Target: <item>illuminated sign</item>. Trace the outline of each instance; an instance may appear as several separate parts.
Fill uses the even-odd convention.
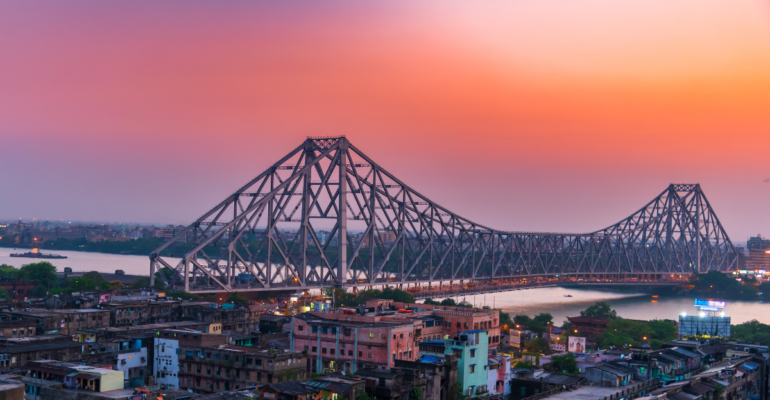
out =
[[[725,308],[727,302],[721,301],[705,300],[695,299],[695,304],[693,304],[697,307],[707,307],[720,309],[721,308]]]

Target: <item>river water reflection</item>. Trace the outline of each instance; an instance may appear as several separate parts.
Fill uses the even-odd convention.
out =
[[[657,299],[646,293],[622,293],[554,287],[495,293],[485,295],[467,296],[465,300],[478,306],[494,306],[512,314],[525,314],[531,317],[542,312],[553,314],[555,325],[560,326],[567,316],[579,316],[581,311],[598,301],[606,301],[624,318],[644,320],[659,319],[677,319],[682,312],[693,314],[697,311],[694,306],[694,297],[672,296],[660,295]],[[766,324],[770,324],[770,303],[739,301],[727,301],[726,316],[731,317],[731,324],[739,324],[754,319]]]

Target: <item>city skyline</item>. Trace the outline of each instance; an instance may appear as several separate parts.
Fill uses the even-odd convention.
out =
[[[7,189],[0,201],[0,216],[7,218],[58,218],[188,224],[274,162],[307,136],[342,134],[409,185],[445,207],[480,224],[509,231],[587,232],[602,228],[634,212],[671,183],[700,183],[732,241],[743,241],[770,226],[770,215],[762,210],[770,194],[765,158],[770,122],[770,6],[765,2],[639,2],[620,5],[596,0],[579,5],[487,2],[468,7],[455,2],[427,3],[266,5],[234,2],[221,9],[194,2],[185,7],[144,4],[140,6],[81,2],[64,5],[4,4],[0,19],[1,49],[6,55],[0,64],[0,135],[4,140],[6,168],[0,171],[0,185]]]

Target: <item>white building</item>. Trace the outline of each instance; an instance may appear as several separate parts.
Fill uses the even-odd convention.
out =
[[[124,380],[129,381],[131,386],[140,386],[144,380],[144,373],[147,369],[147,348],[140,348],[133,352],[121,354],[118,355],[117,362],[117,369],[124,372]],[[133,368],[141,368],[142,369],[130,371]]]
[[[178,381],[179,363],[178,352],[179,350],[178,341],[174,339],[165,339],[157,337],[154,340],[155,351],[154,362],[155,380],[157,384],[164,385],[170,389],[179,389]]]
[[[488,367],[487,374],[488,378],[487,385],[488,392],[492,395],[497,394],[502,394],[506,395],[510,394],[511,388],[508,383],[511,378],[511,361],[509,357],[489,354],[488,359]]]

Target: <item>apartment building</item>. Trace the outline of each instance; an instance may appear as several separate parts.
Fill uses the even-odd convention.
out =
[[[380,316],[371,317],[367,316],[312,312],[296,316],[292,319],[291,350],[307,352],[311,360],[311,372],[353,372],[364,367],[380,369],[389,369],[393,367],[396,360],[415,361],[419,353],[414,345],[415,326],[421,326],[421,322],[409,319],[392,321],[386,321]]]
[[[225,390],[239,390],[258,385],[307,378],[308,357],[299,351],[239,346],[228,344],[228,336],[183,330],[160,330],[156,332],[155,365],[156,382],[184,390],[190,389],[197,393],[213,393]]]
[[[72,335],[76,334],[78,330],[88,330],[108,327],[110,320],[110,313],[104,310],[96,309],[41,310],[32,309],[27,310],[7,311],[0,313],[0,319],[15,321],[24,320],[37,321],[37,334],[57,334]]]
[[[178,308],[181,301],[143,301],[125,301],[104,303],[100,304],[100,308],[109,312],[110,318],[109,326],[120,327],[148,324],[172,322],[178,320]]]

